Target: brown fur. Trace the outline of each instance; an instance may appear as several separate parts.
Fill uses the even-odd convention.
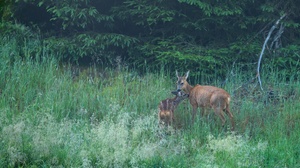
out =
[[[173,123],[174,119],[174,111],[178,105],[181,101],[188,97],[188,95],[181,92],[175,91],[177,92],[171,92],[176,95],[174,98],[169,98],[161,101],[158,107],[159,107],[159,111],[158,116],[160,124],[163,124],[170,125]]]
[[[193,87],[187,82],[189,71],[183,77],[179,77],[177,72],[176,70],[176,74],[178,78],[177,85],[177,89],[178,91],[182,90],[189,94],[189,99],[193,109],[192,120],[192,124],[194,121],[194,119],[197,112],[197,108],[200,107],[202,116],[205,112],[207,108],[212,108],[217,116],[219,116],[222,122],[223,127],[226,121],[226,120],[224,116],[224,112],[223,112],[225,109],[225,113],[230,117],[232,127],[231,130],[234,130],[235,125],[232,113],[230,111],[230,94],[224,90],[220,88],[212,86],[205,86],[197,85]]]

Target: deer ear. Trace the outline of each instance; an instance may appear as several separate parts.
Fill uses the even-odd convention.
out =
[[[171,93],[175,95],[179,94],[178,93],[178,91],[172,91]]]
[[[179,78],[178,71],[176,69],[176,74],[177,78]]]
[[[188,78],[190,70],[189,72],[188,70],[185,76],[186,80]]]

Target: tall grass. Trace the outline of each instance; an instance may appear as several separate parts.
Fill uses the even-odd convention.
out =
[[[1,44],[0,90],[0,167],[149,167],[300,167],[300,143],[299,134],[300,112],[299,93],[300,83],[293,80],[286,81],[285,76],[275,70],[263,79],[268,87],[264,93],[250,84],[239,92],[235,92],[240,85],[247,80],[247,76],[240,73],[236,69],[236,75],[231,78],[226,85],[226,89],[233,95],[232,109],[236,122],[236,132],[232,133],[222,128],[219,119],[212,113],[205,117],[198,116],[194,125],[190,125],[191,109],[187,100],[182,103],[175,112],[176,120],[175,129],[166,130],[158,127],[157,114],[157,107],[159,102],[168,97],[173,97],[170,92],[174,89],[175,74],[163,70],[139,75],[133,70],[129,70],[125,68],[121,71],[101,67],[101,71],[96,67],[91,67],[81,71],[76,77],[70,65],[61,66],[41,45],[41,51],[45,50],[39,59],[34,59],[30,57],[18,57],[17,46],[13,38]],[[274,97],[267,96],[268,91],[273,93]],[[24,54],[27,50],[26,46],[21,49]],[[12,53],[17,56],[11,61]],[[244,94],[238,94],[245,90]]]

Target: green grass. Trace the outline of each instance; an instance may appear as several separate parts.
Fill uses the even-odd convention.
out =
[[[275,92],[276,98],[269,98],[251,84],[245,89],[249,92],[242,94],[233,94],[241,84],[245,82],[250,75],[240,74],[237,68],[237,76],[232,76],[226,85],[226,89],[232,94],[231,108],[236,120],[236,130],[234,134],[222,128],[219,120],[212,112],[207,116],[201,118],[198,113],[196,123],[190,126],[191,108],[187,100],[183,101],[175,112],[177,129],[163,130],[159,128],[157,118],[159,101],[174,96],[170,93],[174,88],[175,74],[162,70],[155,72],[148,72],[143,75],[139,75],[133,70],[124,69],[120,71],[95,67],[90,67],[82,71],[76,76],[72,75],[74,71],[69,65],[61,66],[50,53],[44,52],[38,60],[31,58],[19,58],[13,39],[6,45],[2,44],[0,52],[1,56],[0,77],[0,167],[157,167],[300,167],[300,112],[299,93],[300,83],[294,80],[286,81],[285,75],[274,70],[264,78],[265,86],[270,85],[265,91],[271,90]],[[13,61],[11,57],[13,52],[15,56]],[[18,50],[26,50],[25,47]]]

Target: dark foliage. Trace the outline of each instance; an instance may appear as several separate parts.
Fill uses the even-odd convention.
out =
[[[300,59],[299,52],[300,21],[299,12],[300,1],[288,0],[289,1],[277,0],[273,1],[265,0],[261,1],[251,0],[234,1],[186,0],[127,0],[123,1],[117,0],[104,0],[100,1],[82,0],[66,0],[62,1],[50,0],[3,0],[1,4],[0,12],[3,24],[6,24],[11,21],[16,21],[33,29],[41,32],[43,44],[55,53],[59,53],[60,58],[75,61],[84,58],[88,58],[96,63],[109,66],[115,63],[116,58],[120,59],[129,66],[145,69],[145,65],[151,69],[163,65],[172,70],[178,69],[184,71],[191,68],[194,72],[201,72],[207,75],[212,75],[223,78],[233,63],[256,63],[264,40],[274,22],[284,14],[288,14],[274,32],[269,43],[265,56],[268,61],[272,61],[279,69],[298,68]],[[7,31],[15,32],[11,28]],[[6,29],[2,26],[1,31]]]

